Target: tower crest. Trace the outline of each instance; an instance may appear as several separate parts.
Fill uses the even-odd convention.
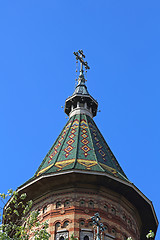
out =
[[[84,60],[85,56],[83,52],[83,50],[77,50],[79,51],[72,53],[76,56],[76,60],[80,62],[80,73],[78,79],[78,83],[76,87],[74,92],[71,97],[67,98],[65,104],[65,113],[71,117],[74,115],[79,114],[84,114],[90,116],[92,119],[97,113],[98,104],[97,102],[89,93],[87,89],[87,87],[85,83],[86,81],[84,75],[84,67],[86,70],[90,69],[87,62],[85,61]]]

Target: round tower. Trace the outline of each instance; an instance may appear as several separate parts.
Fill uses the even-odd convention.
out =
[[[135,240],[143,240],[150,229],[156,232],[158,223],[152,203],[134,184],[129,181],[95,123],[93,119],[96,115],[98,106],[97,102],[89,93],[86,86],[83,68],[89,69],[88,63],[84,61],[85,57],[82,50],[74,53],[81,66],[78,83],[72,96],[66,99],[64,112],[70,117],[62,131],[44,159],[33,177],[17,189],[18,191],[27,193],[27,196],[34,201],[33,209],[39,210],[39,217],[41,221],[48,220],[49,226],[48,230],[51,235],[51,240],[62,240],[71,237],[72,234],[80,240],[93,240],[95,236],[95,229],[91,217],[98,212],[101,217],[101,221],[105,227],[105,229],[100,237],[105,240],[124,240],[130,237]]]

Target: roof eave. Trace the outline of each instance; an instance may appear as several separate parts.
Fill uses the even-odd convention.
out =
[[[53,173],[41,175],[35,179],[18,188],[18,191],[23,192],[28,192],[30,188],[35,187],[32,185],[37,185],[41,186],[47,182],[50,178],[59,177],[59,179],[62,175],[64,179],[64,175],[69,177],[68,179],[71,179],[71,176],[67,175],[74,174],[74,180],[76,176],[76,175],[81,174],[79,175],[83,174],[83,176],[87,175],[87,179],[92,178],[94,178],[94,180],[99,182],[105,184],[106,187],[108,187],[114,191],[118,192],[121,194],[133,204],[140,212],[140,214],[142,221],[148,221],[145,218],[145,214],[148,214],[149,219],[151,219],[149,223],[147,222],[147,228],[150,227],[156,234],[156,232],[158,225],[158,221],[152,202],[136,187],[133,183],[125,181],[110,175],[106,173],[100,172],[94,172],[82,170],[68,170],[66,171]],[[142,235],[141,239],[145,239],[146,231],[146,229],[142,229]],[[142,206],[145,209],[146,213],[143,213],[142,208],[141,210]],[[53,179],[51,182],[54,183]]]

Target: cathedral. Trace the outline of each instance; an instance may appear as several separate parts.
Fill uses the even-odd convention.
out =
[[[34,204],[32,210],[38,210],[40,221],[48,221],[49,225],[48,231],[51,235],[51,240],[61,240],[70,239],[72,234],[77,238],[81,240],[91,240],[95,239],[114,240],[126,240],[129,236],[134,240],[141,240],[146,239],[146,235],[151,228],[156,234],[158,222],[152,202],[132,183],[128,179],[124,172],[95,123],[93,119],[97,115],[98,102],[90,95],[85,82],[86,82],[84,74],[85,69],[89,69],[88,63],[84,61],[85,56],[82,50],[73,53],[80,64],[80,71],[77,85],[72,95],[66,99],[64,111],[69,117],[69,119],[53,145],[37,170],[34,176],[18,188],[19,193],[26,193],[29,198],[33,200]],[[99,228],[97,227],[98,221],[100,221]]]

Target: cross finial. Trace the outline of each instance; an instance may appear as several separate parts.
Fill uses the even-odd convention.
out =
[[[84,62],[85,55],[83,54],[83,50],[78,50],[78,52],[76,52],[72,53],[76,56],[76,60],[79,60],[81,64],[80,75],[83,75],[83,66],[84,66],[86,70],[91,68],[89,67],[87,62],[85,60]]]

